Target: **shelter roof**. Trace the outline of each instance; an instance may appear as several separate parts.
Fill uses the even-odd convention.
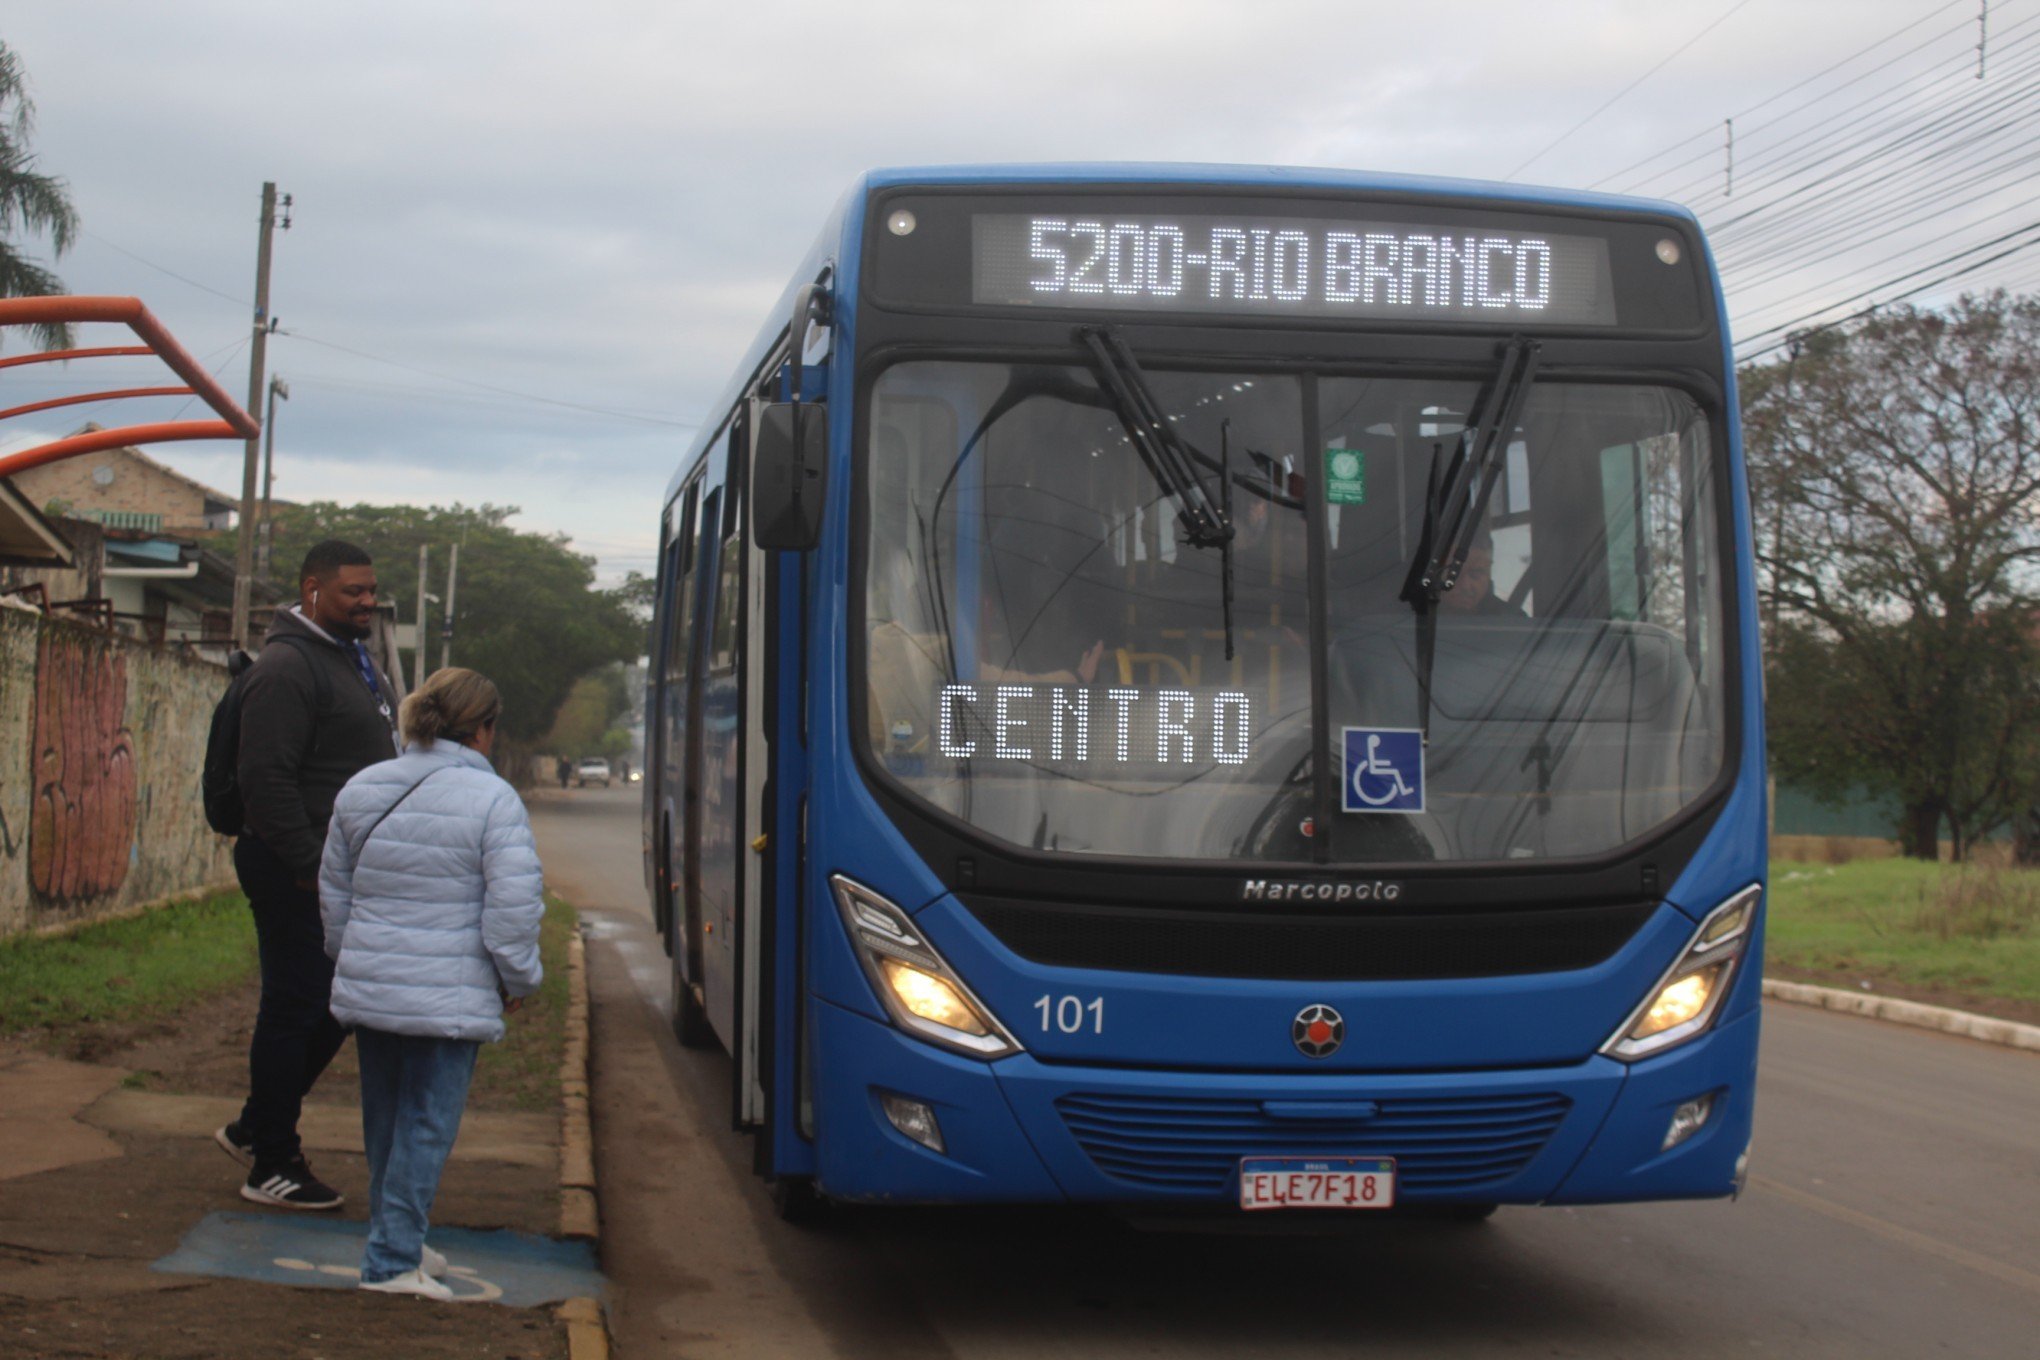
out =
[[[74,558],[71,545],[51,522],[7,478],[0,478],[0,564],[39,567],[72,567]]]

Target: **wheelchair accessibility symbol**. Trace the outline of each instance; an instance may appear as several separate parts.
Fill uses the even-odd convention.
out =
[[[1342,811],[1349,812],[1423,813],[1424,809],[1423,738],[1419,729],[1378,729],[1350,727],[1343,729],[1344,757]]]

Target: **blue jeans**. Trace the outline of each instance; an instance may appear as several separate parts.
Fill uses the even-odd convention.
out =
[[[355,1031],[361,1080],[364,1140],[370,1171],[369,1203],[370,1229],[360,1275],[364,1282],[380,1282],[418,1268],[437,1185],[456,1138],[480,1042],[394,1034],[362,1026]]]

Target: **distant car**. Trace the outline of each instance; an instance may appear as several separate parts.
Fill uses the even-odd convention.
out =
[[[575,768],[575,776],[578,786],[585,787],[591,782],[598,782],[605,788],[610,786],[612,775],[608,760],[601,758],[587,758],[580,761]]]

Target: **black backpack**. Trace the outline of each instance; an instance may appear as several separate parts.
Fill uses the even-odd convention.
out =
[[[209,826],[220,835],[237,836],[243,834],[245,809],[238,781],[241,716],[248,674],[253,670],[254,658],[238,648],[228,657],[230,684],[215,708],[209,730],[201,786],[204,813]],[[329,701],[329,681],[324,667],[310,650],[311,639],[283,632],[271,640],[289,643],[302,652],[312,672],[318,711],[323,712]]]

